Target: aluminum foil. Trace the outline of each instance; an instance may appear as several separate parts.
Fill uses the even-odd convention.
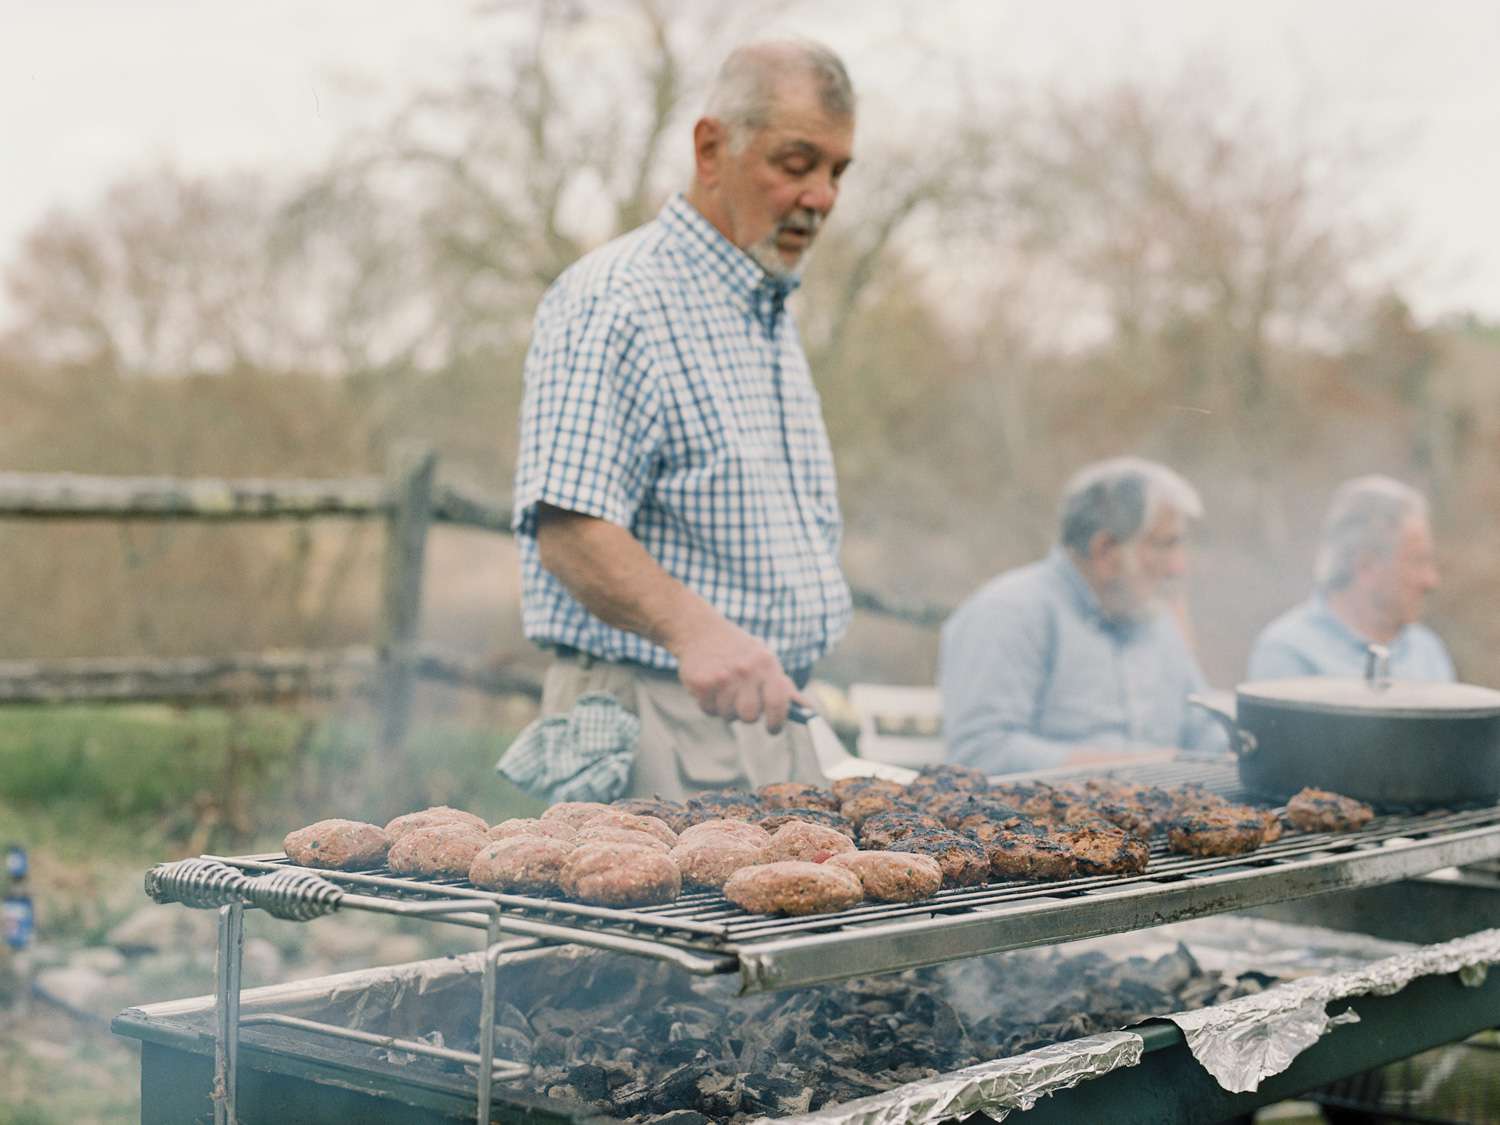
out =
[[[1300,979],[1216,1006],[1166,1016],[1181,1029],[1196,1060],[1229,1092],[1251,1092],[1266,1078],[1286,1070],[1296,1057],[1335,1025],[1359,1019],[1354,1008],[1330,1017],[1326,1010],[1328,1004],[1364,995],[1391,995],[1419,977],[1457,973],[1464,984],[1473,987],[1483,982],[1489,965],[1500,960],[1500,929],[1490,929],[1442,944],[1425,946],[1344,972]]]
[[[811,1113],[778,1120],[781,1125],[929,1125],[980,1112],[1000,1121],[1014,1109],[1027,1110],[1044,1096],[1120,1068],[1139,1064],[1145,1042],[1135,1033],[1118,1031],[1047,1046],[1007,1059],[988,1062]]]

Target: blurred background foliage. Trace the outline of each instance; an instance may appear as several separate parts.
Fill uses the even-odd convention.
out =
[[[855,583],[897,599],[953,604],[992,573],[1038,556],[1052,540],[1056,490],[1074,468],[1096,457],[1131,451],[1169,461],[1201,486],[1208,504],[1192,586],[1199,647],[1211,680],[1233,683],[1257,628],[1306,592],[1316,523],[1332,487],[1355,472],[1383,471],[1411,480],[1432,494],[1446,580],[1431,613],[1469,680],[1500,684],[1500,616],[1473,610],[1496,601],[1500,490],[1500,327],[1465,317],[1420,324],[1402,297],[1422,258],[1401,236],[1400,216],[1373,215],[1366,197],[1387,156],[1315,130],[1313,109],[1289,121],[1245,99],[1202,65],[1144,82],[1036,90],[1001,83],[932,47],[913,47],[932,84],[918,105],[866,82],[855,169],[812,262],[797,308],[835,446],[848,529],[845,563]],[[688,174],[688,129],[714,65],[765,18],[728,3],[578,3],[490,6],[475,15],[473,57],[310,177],[244,172],[202,177],[155,165],[126,176],[89,205],[49,213],[3,267],[15,315],[0,344],[0,470],[229,476],[378,475],[396,443],[421,440],[438,450],[445,477],[508,498],[529,317],[543,288],[584,251],[648,218]],[[75,526],[1,523],[0,657],[219,652],[276,645],[322,647],[369,639],[381,545],[375,529],[331,522],[289,527]],[[426,627],[433,638],[474,653],[521,652],[513,551],[485,536],[442,531],[432,546]],[[822,672],[830,678],[931,682],[934,634],[865,616]]]

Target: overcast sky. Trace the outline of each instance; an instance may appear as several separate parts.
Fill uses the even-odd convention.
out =
[[[1331,123],[1384,145],[1392,156],[1372,189],[1374,202],[1409,219],[1412,241],[1429,263],[1413,295],[1424,316],[1471,308],[1500,320],[1500,4],[1493,0],[1134,0],[924,0],[920,2],[811,0],[806,28],[848,54],[857,80],[879,83],[908,28],[929,40],[969,50],[986,70],[1023,81],[1093,82],[1113,74],[1148,77],[1170,72],[1192,58],[1209,58],[1244,96],[1286,106],[1311,97]],[[0,263],[12,256],[18,238],[53,205],[87,203],[114,178],[164,160],[194,172],[245,165],[285,173],[313,166],[351,129],[373,122],[414,82],[437,80],[465,50],[473,29],[471,0],[0,0]]]

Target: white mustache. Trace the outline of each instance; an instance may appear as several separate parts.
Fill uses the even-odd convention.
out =
[[[778,222],[775,231],[775,235],[794,230],[806,234],[809,239],[815,236],[821,224],[823,217],[818,212],[808,209],[800,209],[790,213]]]

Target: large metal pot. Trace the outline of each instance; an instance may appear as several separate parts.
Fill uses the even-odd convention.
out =
[[[1326,789],[1381,806],[1422,807],[1493,801],[1500,797],[1500,691],[1466,684],[1390,680],[1384,673],[1384,652],[1374,645],[1364,679],[1300,678],[1239,684],[1232,700],[1199,695],[1192,698],[1227,725],[1243,785],[1264,797],[1282,801],[1305,786]]]

